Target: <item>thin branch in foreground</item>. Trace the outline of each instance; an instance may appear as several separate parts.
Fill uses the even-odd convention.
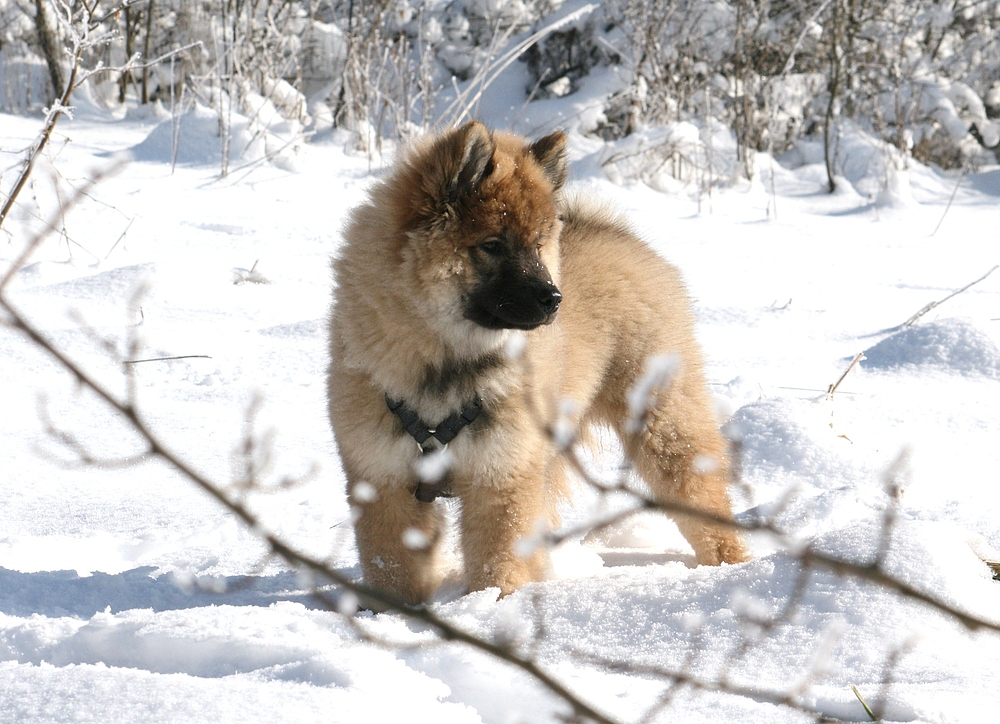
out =
[[[141,458],[158,457],[226,508],[258,536],[272,554],[280,557],[292,568],[321,576],[349,591],[359,599],[378,602],[382,607],[429,626],[444,640],[463,643],[516,667],[539,683],[570,707],[576,718],[604,724],[617,724],[614,719],[594,708],[532,660],[518,655],[508,646],[485,640],[458,627],[425,607],[412,607],[395,597],[353,580],[335,569],[327,562],[303,553],[265,529],[261,520],[248,506],[241,493],[217,484],[196,470],[155,434],[137,409],[133,384],[132,365],[124,365],[128,390],[124,399],[112,392],[49,340],[40,329],[30,322],[7,297],[7,288],[11,280],[43,242],[57,227],[59,220],[106,175],[108,171],[95,175],[60,206],[59,212],[33,237],[0,280],[0,310],[6,313],[5,325],[18,330],[73,377],[80,386],[90,389],[109,407],[119,413],[128,427],[142,439],[146,446]],[[50,109],[43,130],[30,150],[14,187],[0,211],[0,225],[29,179],[37,158],[48,142],[56,123],[66,107],[80,68],[83,42],[77,36],[71,76],[62,99]],[[92,458],[85,446],[72,436],[60,433],[52,426],[56,436],[86,462]],[[337,604],[314,590],[314,597],[336,612]]]
[[[571,654],[576,658],[590,664],[600,666],[608,670],[633,674],[643,674],[672,682],[678,687],[685,686],[695,691],[728,694],[791,709],[816,718],[820,721],[837,721],[819,711],[796,700],[794,693],[781,693],[753,687],[709,681],[681,670],[673,670],[662,667],[612,660],[574,649]]]
[[[61,205],[59,210],[52,214],[41,230],[36,233],[17,257],[0,280],[0,294],[2,294],[18,271],[22,269],[47,237],[59,227],[61,218],[82,199],[84,195],[107,177],[116,173],[125,163],[120,160],[109,168],[99,171],[69,199]],[[17,197],[13,190],[4,207],[5,210],[12,206]],[[25,168],[28,172],[35,162],[33,158]],[[19,185],[16,190],[18,193],[25,183],[19,178]],[[32,153],[37,154],[40,149],[33,148]],[[0,213],[0,224],[4,218]],[[23,176],[24,182],[28,179]]]
[[[65,369],[82,385],[92,390],[108,405],[117,410],[132,429],[149,445],[149,454],[160,458],[226,508],[259,537],[272,553],[280,557],[294,569],[306,570],[325,578],[351,592],[362,600],[378,602],[383,608],[427,625],[446,641],[463,643],[516,667],[528,675],[570,706],[577,718],[605,724],[616,724],[616,720],[592,707],[534,661],[520,656],[509,647],[483,639],[458,627],[427,608],[409,606],[400,599],[353,580],[335,569],[326,562],[300,551],[266,529],[261,521],[245,503],[197,471],[154,433],[132,404],[117,397],[49,341],[9,302],[0,286],[0,306],[11,316],[11,326],[17,328]],[[326,597],[313,594],[316,598],[336,612],[336,603]]]
[[[676,679],[669,682],[654,704],[646,710],[639,724],[652,724],[661,712],[669,708],[683,688],[683,683]],[[704,630],[700,629],[693,633],[695,640],[689,647],[681,666],[680,672],[685,676],[691,676],[696,662],[700,654],[704,653]]]
[[[896,592],[907,598],[925,603],[931,607],[954,618],[969,630],[974,631],[982,629],[1000,632],[1000,623],[965,612],[889,575],[877,565],[865,565],[836,558],[816,551],[808,547],[797,555],[800,560],[835,572],[839,574],[867,580],[885,588]]]
[[[608,487],[592,482],[597,489],[626,492],[640,503],[641,508],[632,508],[617,514],[618,520],[634,514],[637,509],[655,509],[670,515],[682,515],[715,525],[730,527],[746,532],[765,532],[774,536],[780,544],[804,565],[811,565],[833,571],[837,574],[870,581],[905,597],[925,604],[955,619],[970,630],[988,630],[1000,633],[1000,621],[992,620],[971,614],[918,589],[886,572],[877,562],[869,564],[846,560],[816,550],[810,546],[805,546],[777,524],[773,516],[768,519],[745,523],[718,516],[695,507],[673,501],[662,501],[644,495],[639,491],[625,487]],[[565,453],[574,470],[587,480],[588,473],[573,450],[569,448]],[[616,521],[613,515],[598,524],[607,527]]]
[[[884,473],[883,478],[884,486],[888,500],[883,516],[878,543],[874,559],[875,563],[881,566],[885,561],[888,555],[892,540],[892,535],[896,525],[905,484],[909,476],[909,465],[910,453],[907,448],[903,448]]]
[[[148,460],[148,448],[124,457],[109,458],[96,455],[72,432],[57,426],[48,411],[48,398],[43,394],[39,394],[36,406],[39,419],[47,435],[71,454],[71,458],[52,458],[57,465],[69,469],[78,469],[88,467],[94,467],[104,469],[122,469],[132,467]],[[36,450],[41,453],[43,449],[40,444],[35,444]]]

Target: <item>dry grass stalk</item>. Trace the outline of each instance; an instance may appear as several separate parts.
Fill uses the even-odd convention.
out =
[[[926,305],[900,325],[890,331],[896,331],[908,328],[914,325],[921,317],[952,298],[966,291],[975,285],[983,281],[993,273],[1000,265],[994,265],[990,270],[980,277],[961,288],[949,294],[940,300],[931,302]]]
[[[852,360],[848,367],[835,383],[830,385],[827,391],[827,397],[832,399],[834,394],[846,377],[854,368],[858,364],[866,358],[863,353],[859,352]]]

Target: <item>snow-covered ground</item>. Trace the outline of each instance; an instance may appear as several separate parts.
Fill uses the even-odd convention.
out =
[[[916,165],[881,185],[864,151],[836,194],[825,194],[823,166],[807,146],[782,164],[761,158],[759,179],[702,195],[607,180],[599,168],[609,148],[574,131],[571,137],[573,185],[623,207],[652,244],[682,269],[695,301],[713,392],[743,442],[743,486],[733,494],[742,520],[785,506],[777,519],[797,540],[840,557],[869,562],[879,546],[890,477],[904,484],[885,567],[899,579],[957,608],[1000,624],[1000,587],[983,561],[1000,555],[1000,272],[950,300],[908,329],[891,331],[924,306],[973,281],[999,262],[1000,168],[966,175],[936,234],[956,179]],[[77,436],[96,455],[124,460],[140,447],[119,420],[17,332],[0,326],[0,721],[272,721],[550,722],[567,712],[564,704],[522,673],[459,644],[435,643],[432,634],[398,615],[361,613],[356,620],[372,640],[361,640],[349,622],[309,599],[304,581],[264,553],[254,535],[176,473],[156,461],[82,468],[70,464],[45,422]],[[232,480],[248,410],[260,399],[254,434],[273,445],[273,490],[251,496],[266,526],[352,575],[358,574],[342,480],[324,410],[325,318],[329,300],[329,256],[336,251],[345,214],[360,198],[379,162],[344,153],[344,138],[330,135],[302,148],[292,165],[251,164],[220,180],[213,126],[191,116],[173,172],[169,127],[136,115],[121,119],[85,106],[73,120],[64,119],[0,245],[0,274],[58,202],[129,148],[133,159],[90,192],[13,281],[10,298],[59,345],[115,390],[124,390],[120,367],[101,344],[108,340],[122,353],[130,333],[143,341],[140,357],[196,356],[134,365],[141,411],[172,447],[215,480]],[[768,536],[751,539],[756,561],[722,568],[690,568],[690,551],[674,528],[657,516],[645,516],[557,550],[558,577],[499,600],[491,590],[436,603],[438,614],[481,636],[512,641],[587,702],[622,722],[639,720],[669,688],[657,670],[683,670],[700,680],[784,695],[846,721],[867,720],[852,684],[892,721],[981,722],[995,716],[995,684],[1000,676],[1000,634],[967,630],[939,612],[868,583],[815,569],[796,595],[798,563]],[[679,687],[659,714],[661,721],[757,723],[811,719],[765,699]],[[527,131],[586,116],[571,95],[557,107],[505,108],[495,99],[484,104],[483,117]],[[39,126],[38,119],[0,116],[5,189]],[[823,394],[860,351],[867,356],[829,400]],[[251,269],[270,283],[242,283]],[[748,621],[778,616],[772,628]],[[287,474],[305,481],[282,488]]]

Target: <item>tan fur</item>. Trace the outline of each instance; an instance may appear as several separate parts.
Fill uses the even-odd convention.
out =
[[[564,141],[560,133],[532,154],[522,138],[493,132],[474,122],[414,148],[370,194],[369,201],[353,211],[334,270],[336,285],[330,338],[329,411],[350,493],[360,512],[355,527],[360,563],[368,584],[412,602],[427,600],[440,583],[441,504],[415,500],[417,445],[386,406],[385,395],[402,400],[430,424],[446,418],[478,393],[483,402],[483,415],[451,441],[451,488],[461,500],[461,537],[466,581],[471,591],[497,585],[504,595],[547,574],[545,547],[524,544],[556,524],[555,503],[564,490],[559,455],[547,431],[567,398],[574,401],[579,425],[606,424],[618,432],[642,476],[661,500],[683,502],[729,519],[727,450],[712,413],[687,295],[677,271],[654,253],[617,217],[583,202],[563,200],[558,190]],[[511,228],[525,244],[539,244],[540,257],[564,297],[553,323],[523,332],[527,344],[521,357],[511,360],[503,352],[511,331],[485,329],[462,317],[461,299],[476,281],[468,250],[502,228]],[[681,366],[669,387],[660,393],[641,433],[626,432],[627,393],[641,375],[645,359],[658,354],[676,354]],[[743,561],[748,557],[740,537],[729,528],[683,517],[677,521],[703,565]],[[481,172],[483,143],[492,149],[492,166],[472,197],[448,203],[448,181]],[[431,544],[418,551],[403,545],[407,529],[420,530]]]

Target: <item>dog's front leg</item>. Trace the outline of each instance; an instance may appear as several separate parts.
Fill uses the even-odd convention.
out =
[[[537,470],[512,475],[502,481],[481,480],[462,491],[462,511],[461,528],[466,577],[470,592],[498,586],[503,596],[528,583],[545,578],[549,565],[548,552],[542,538],[551,526],[544,480]]]
[[[444,516],[437,505],[418,501],[407,484],[398,480],[379,485],[369,485],[361,490],[366,494],[358,495],[358,486],[352,486],[352,497],[360,513],[354,527],[359,558],[366,584],[410,604],[427,601],[440,584],[442,575],[437,560]]]

